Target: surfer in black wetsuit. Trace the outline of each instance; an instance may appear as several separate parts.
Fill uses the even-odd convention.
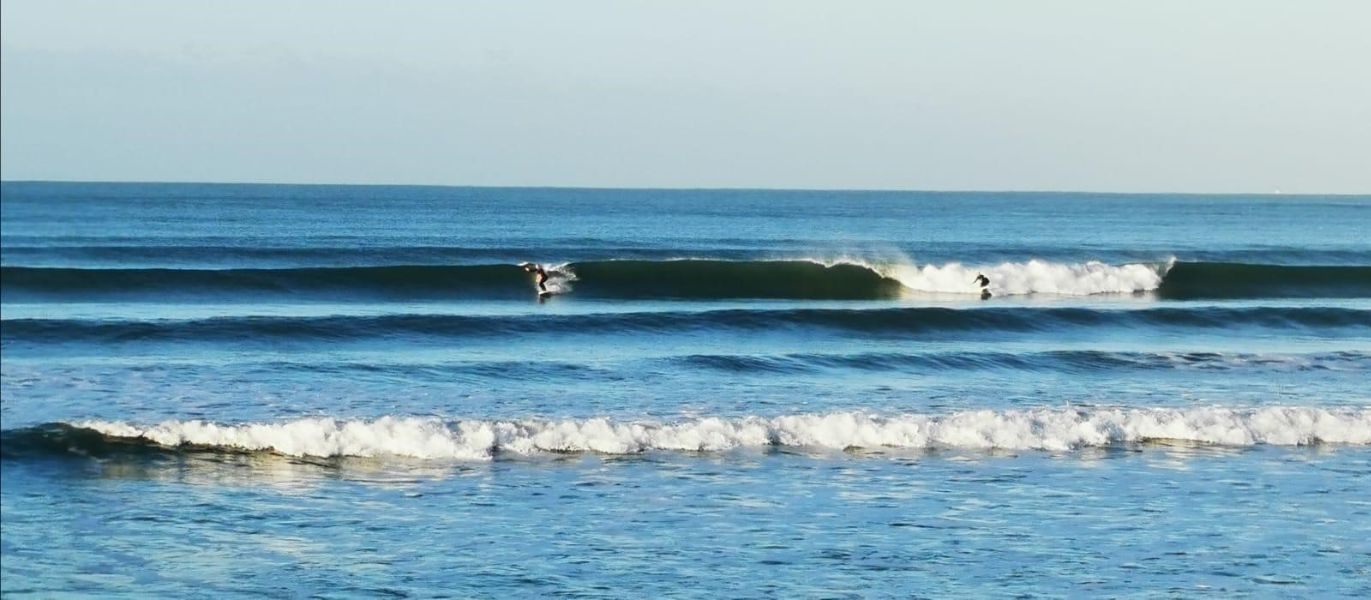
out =
[[[546,271],[539,265],[535,263],[523,263],[522,266],[525,272],[536,274],[536,282],[540,292],[548,292],[545,283],[548,278]]]
[[[987,299],[992,295],[988,288],[990,281],[985,275],[979,273],[973,281],[981,287],[981,299]]]

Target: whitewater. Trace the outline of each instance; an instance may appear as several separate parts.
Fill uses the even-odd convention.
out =
[[[168,448],[191,447],[238,451],[270,451],[292,456],[359,457],[393,456],[432,459],[490,460],[499,452],[522,454],[581,452],[632,454],[655,450],[706,452],[765,446],[809,447],[831,449],[986,449],[1062,451],[1115,444],[1164,441],[1235,446],[1259,445],[1371,444],[1371,409],[1335,410],[1294,407],[1267,407],[1259,409],[1042,409],[1026,411],[976,411],[937,416],[911,414],[888,417],[854,412],[731,419],[703,418],[677,423],[637,422],[618,423],[607,419],[563,420],[487,421],[384,417],[373,421],[342,421],[322,417],[275,424],[224,425],[200,421],[168,422],[143,427],[121,422],[79,422],[74,425],[115,438],[140,438]]]
[[[1123,294],[1152,291],[1160,287],[1166,274],[1176,262],[1175,256],[1159,263],[1112,265],[1097,261],[1067,264],[1036,260],[1014,263],[1007,262],[994,265],[964,265],[958,262],[919,265],[911,259],[890,263],[870,263],[856,259],[842,259],[835,261],[815,261],[824,264],[856,264],[894,280],[910,291],[955,294],[980,294],[981,290],[974,281],[978,275],[985,275],[990,281],[988,288],[993,294],[1010,295],[1045,294],[1075,296],[1102,294]]]

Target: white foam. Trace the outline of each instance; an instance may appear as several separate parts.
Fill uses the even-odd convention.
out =
[[[548,275],[548,279],[544,283],[547,293],[555,295],[563,294],[571,292],[573,288],[572,282],[577,281],[578,277],[568,262],[564,262],[556,264],[539,264]]]
[[[975,281],[978,274],[984,274],[990,281],[989,291],[998,296],[1011,295],[1044,294],[1078,296],[1117,293],[1132,293],[1156,290],[1175,262],[1174,256],[1163,263],[1143,263],[1112,265],[1097,261],[1078,263],[1056,263],[1034,259],[1023,262],[1006,262],[996,265],[967,266],[957,262],[921,265],[905,257],[888,257],[883,260],[844,257],[836,259],[808,259],[826,266],[841,264],[857,265],[899,282],[907,289],[918,292],[957,294],[981,294],[981,288]]]
[[[949,263],[942,265],[893,265],[876,268],[881,274],[896,280],[911,290],[926,292],[951,293],[979,293],[980,289],[974,281],[978,274],[984,274],[990,281],[989,291],[997,295],[1047,294],[1076,296],[1112,293],[1131,293],[1155,290],[1160,286],[1163,277],[1173,262],[1158,265],[1148,264],[1111,265],[1095,261],[1073,264],[1055,263],[1037,260],[1024,262],[982,266],[966,266],[959,263]]]
[[[445,421],[437,418],[387,417],[367,421],[314,418],[278,423],[222,425],[200,421],[169,421],[149,426],[100,421],[75,423],[112,437],[143,438],[168,447],[191,445],[253,451],[270,451],[293,456],[394,456],[487,461],[500,451],[528,455],[551,452],[637,453],[654,450],[713,451],[773,445],[835,449],[866,448],[934,449],[939,448],[1044,450],[1060,451],[1150,440],[1170,440],[1231,446],[1316,444],[1320,443],[1371,444],[1371,407],[1336,409],[1302,407],[1220,408],[1186,409],[1153,408],[1073,409],[1041,409],[1017,411],[971,411],[940,415],[907,414],[886,416],[857,412],[726,419],[710,417],[667,423],[651,421],[618,422],[607,419],[491,421],[479,420]]]

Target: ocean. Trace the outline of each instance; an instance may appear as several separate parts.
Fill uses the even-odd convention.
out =
[[[0,187],[0,517],[0,584],[6,597],[730,597],[1368,597],[1371,581],[1371,197],[588,189],[4,182]],[[543,266],[550,294],[541,295],[522,262]]]

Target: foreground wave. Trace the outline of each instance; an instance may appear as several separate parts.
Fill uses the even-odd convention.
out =
[[[161,320],[5,319],[1,331],[5,342],[68,343],[110,343],[172,341],[260,342],[288,340],[322,340],[339,341],[378,338],[434,339],[545,334],[660,333],[738,330],[744,331],[821,330],[870,336],[903,336],[934,333],[1059,332],[1073,328],[1140,327],[1227,329],[1244,327],[1362,334],[1371,327],[1371,310],[1327,307],[1165,307],[1142,309],[1116,309],[1005,307],[958,309],[934,307],[868,309],[735,309],[696,311],[644,311],[566,315],[434,315],[330,316],[306,317],[246,316]]]
[[[1371,297],[1371,266],[1294,266],[1174,261],[1113,265],[1098,262],[1058,263],[1035,260],[990,265],[881,263],[852,260],[687,260],[615,260],[546,265],[558,290],[584,297],[637,299],[666,298],[891,299],[914,293],[949,294],[980,294],[973,280],[979,272],[988,275],[995,295],[1051,294],[1072,296],[1150,292],[1171,299],[1311,297]],[[526,298],[532,288],[528,275],[515,265],[491,264],[458,266],[387,266],[267,269],[97,269],[7,266],[0,269],[6,299],[156,296],[157,300],[181,296],[297,296],[344,300],[352,298]]]
[[[406,457],[428,459],[489,460],[503,453],[522,455],[587,452],[619,455],[656,451],[704,452],[757,447],[784,447],[836,449],[997,449],[1058,451],[1123,444],[1170,441],[1231,446],[1338,444],[1371,444],[1371,408],[1331,409],[1303,407],[1217,408],[1183,409],[1042,409],[1018,411],[970,411],[940,415],[908,414],[884,416],[853,412],[772,417],[701,418],[671,423],[648,421],[618,422],[603,418],[576,420],[444,420],[436,418],[385,417],[374,420],[304,419],[280,423],[219,424],[201,421],[169,421],[151,426],[99,420],[4,431],[2,453],[6,458],[106,451],[119,444],[160,449],[274,453],[302,457]]]

